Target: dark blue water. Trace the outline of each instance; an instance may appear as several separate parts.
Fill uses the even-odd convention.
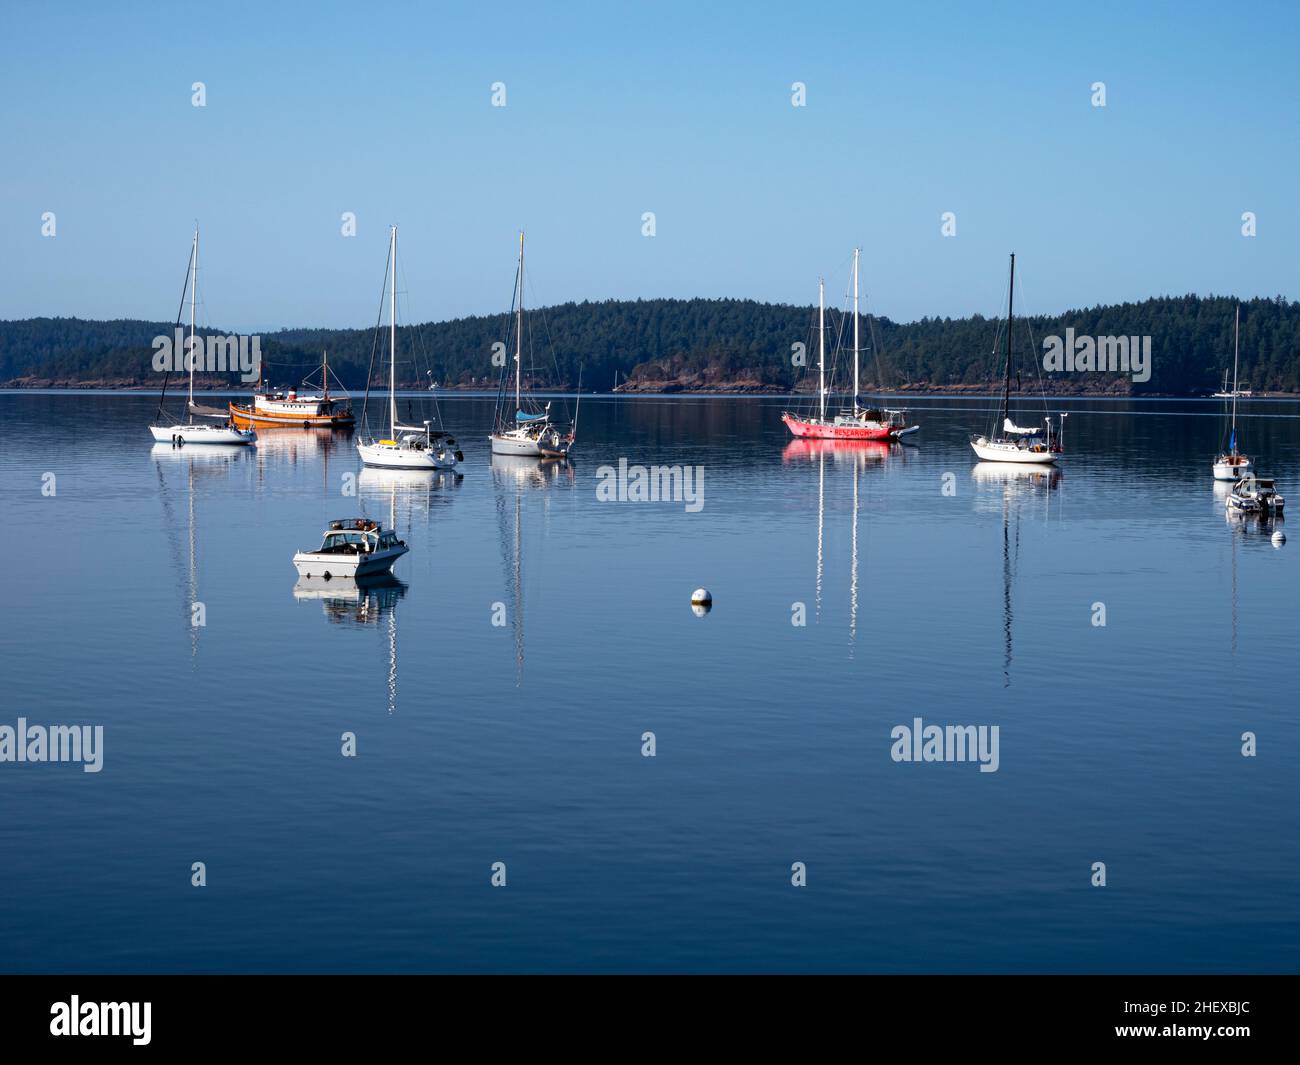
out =
[[[146,396],[0,395],[0,464],[8,590],[0,628],[5,723],[103,724],[104,768],[0,762],[0,969],[7,971],[1295,971],[1300,964],[1296,618],[1298,543],[1275,548],[1268,527],[1228,520],[1208,468],[1222,428],[1210,403],[1067,402],[1067,461],[1059,478],[975,472],[965,433],[986,426],[985,401],[920,400],[918,447],[822,450],[789,446],[776,399],[584,399],[578,460],[569,468],[489,461],[490,400],[446,400],[442,412],[467,452],[463,480],[363,475],[354,498],[342,492],[359,467],[349,438],[266,432],[255,451],[154,448],[145,429],[156,401]],[[399,586],[359,592],[297,589],[291,553],[317,544],[325,520],[361,512],[395,522],[413,549],[395,568]],[[890,730],[919,716],[927,723],[1000,726],[1000,767],[892,761]],[[598,466],[629,463],[702,465],[705,504],[598,502]],[[1287,493],[1300,498],[1300,403],[1248,403],[1244,442]],[[698,585],[713,591],[713,612],[696,618],[688,599]],[[806,862],[807,888],[791,886],[791,863]],[[343,732],[356,733],[358,757],[340,756]],[[1258,735],[1258,757],[1241,756],[1244,731]],[[206,862],[207,887],[190,886],[193,862]],[[492,863],[506,862],[507,886],[490,885]],[[641,757],[643,732],[656,733],[657,757]],[[1090,886],[1095,861],[1106,862],[1107,886]]]

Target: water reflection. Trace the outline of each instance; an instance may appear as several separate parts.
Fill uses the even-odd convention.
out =
[[[524,565],[525,541],[531,539],[528,529],[540,523],[543,530],[549,526],[551,493],[547,490],[558,484],[572,486],[576,481],[573,463],[569,460],[541,460],[525,457],[493,454],[490,461],[503,571],[510,601],[506,621],[512,629],[517,687],[521,686],[525,659],[525,596]],[[542,512],[535,517],[525,514],[524,497],[535,492]],[[544,541],[544,535],[538,537],[539,543]]]
[[[1058,490],[1063,479],[1062,471],[1054,466],[1003,462],[978,462],[971,469],[971,476],[980,490],[976,497],[976,510],[985,510],[991,505],[1000,507],[1002,523],[1002,592],[1001,603],[1003,638],[1002,671],[1004,688],[1011,686],[1011,669],[1014,656],[1013,624],[1014,620],[1013,599],[1014,579],[1019,560],[1022,513],[1040,514],[1044,521],[1050,519],[1052,494]],[[1035,496],[1042,497],[1042,511],[1035,506]]]
[[[189,633],[192,665],[196,668],[201,633],[206,626],[205,607],[199,597],[199,545],[196,489],[206,477],[219,479],[236,463],[246,460],[250,448],[240,445],[175,445],[157,442],[151,449],[158,485],[158,496],[163,512],[163,523],[179,593],[179,615]],[[184,483],[183,499],[176,499],[182,493],[170,484],[169,471],[180,470]]]

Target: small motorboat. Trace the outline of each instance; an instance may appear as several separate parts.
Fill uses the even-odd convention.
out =
[[[1284,507],[1284,497],[1277,492],[1274,479],[1247,476],[1235,483],[1228,497],[1228,505],[1230,509],[1243,514],[1253,514],[1266,517],[1282,514]]]
[[[355,578],[389,572],[397,559],[410,549],[393,531],[368,518],[350,518],[331,521],[324,535],[322,545],[316,551],[298,551],[292,561],[301,577],[316,577],[328,580],[336,577]]]

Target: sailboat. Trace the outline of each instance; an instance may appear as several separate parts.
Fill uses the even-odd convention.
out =
[[[566,459],[576,440],[576,410],[573,424],[566,429],[552,420],[549,401],[542,409],[525,410],[522,386],[522,348],[524,277],[524,235],[522,231],[520,235],[515,298],[515,380],[513,414],[507,415],[504,390],[499,387],[492,431],[489,436],[492,454],[557,459]]]
[[[877,441],[893,440],[919,427],[906,425],[905,411],[865,408],[860,405],[859,280],[860,249],[855,249],[853,255],[853,403],[851,409],[842,411],[829,421],[826,416],[824,284],[819,278],[819,408],[817,417],[800,417],[788,412],[782,412],[782,420],[794,436],[801,438]]]
[[[971,446],[980,460],[988,462],[1008,462],[1032,464],[1053,464],[1060,460],[1063,454],[1060,431],[1055,431],[1051,417],[1045,418],[1045,427],[1019,427],[1010,418],[1009,401],[1011,379],[1013,306],[1015,271],[1015,253],[1010,256],[1010,276],[1006,330],[1006,352],[1004,384],[997,422],[992,432],[987,435],[973,434],[970,439]]]
[[[1237,380],[1239,361],[1239,327],[1240,309],[1239,304],[1236,309],[1234,324],[1234,349],[1233,388],[1229,396],[1232,401],[1228,449],[1216,457],[1213,464],[1213,476],[1216,481],[1237,481],[1252,472],[1252,460],[1237,451],[1237,433],[1236,429],[1237,399],[1242,393],[1237,389]]]
[[[199,251],[199,231],[196,225],[187,280],[189,289],[191,318],[189,341],[185,357],[189,370],[189,391],[187,405],[188,422],[181,424],[156,424],[149,426],[155,442],[170,443],[175,446],[186,444],[248,445],[256,442],[256,433],[250,429],[242,429],[229,422],[227,412],[199,406],[194,401],[194,375],[199,356],[195,338],[197,270]],[[218,425],[195,422],[195,416],[224,419],[226,424]],[[156,420],[161,421],[166,394],[165,379]]]
[[[397,415],[396,392],[396,276],[397,228],[394,224],[391,228],[389,265],[390,283],[390,325],[389,436],[381,440],[372,436],[357,441],[358,452],[365,465],[380,468],[430,470],[454,469],[463,457],[452,437],[445,432],[432,430],[429,420],[424,421],[423,428],[399,424]]]

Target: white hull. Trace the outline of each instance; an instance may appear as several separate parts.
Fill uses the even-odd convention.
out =
[[[983,440],[981,441],[971,440],[971,446],[981,461],[1039,465],[1048,465],[1056,463],[1061,457],[1059,452],[1044,451],[1040,452],[1031,451],[1027,448],[1021,448],[1014,444]]]
[[[396,547],[367,554],[347,555],[337,553],[299,552],[294,555],[293,562],[300,577],[331,578],[352,578],[368,576],[389,572],[396,560],[407,552],[407,547]]]
[[[1213,470],[1214,479],[1217,481],[1234,482],[1251,473],[1253,468],[1252,461],[1245,459],[1235,464],[1221,461],[1214,463]]]
[[[255,443],[257,438],[255,431],[198,424],[168,426],[150,426],[150,430],[156,442],[165,443],[239,445],[250,445]]]
[[[528,457],[563,457],[567,455],[570,444],[562,441],[554,445],[548,444],[544,445],[535,438],[523,435],[517,436],[509,434],[490,434],[491,452],[497,455]]]
[[[458,463],[451,451],[443,450],[443,458],[438,458],[438,452],[421,448],[417,449],[378,443],[366,445],[358,443],[357,448],[363,463],[367,466],[384,469],[433,471],[454,469]]]

